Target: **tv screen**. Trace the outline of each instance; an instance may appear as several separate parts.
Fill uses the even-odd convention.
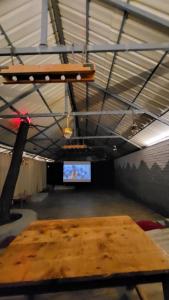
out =
[[[90,182],[91,180],[91,164],[90,162],[86,162],[78,161],[80,162],[74,161],[76,162],[72,162],[68,161],[70,162],[64,162],[63,169],[63,182]]]

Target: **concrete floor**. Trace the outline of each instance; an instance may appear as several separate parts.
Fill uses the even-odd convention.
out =
[[[61,188],[55,191],[51,191],[45,199],[41,202],[26,203],[24,208],[29,208],[35,210],[38,215],[38,219],[76,218],[81,217],[98,216],[123,215],[128,215],[137,220],[145,219],[158,220],[162,219],[163,217],[151,210],[145,206],[130,199],[121,194],[120,192],[109,189],[93,188],[84,188],[79,188],[68,190],[61,190]],[[85,300],[89,299],[98,300],[137,300],[139,299],[135,291],[128,293],[125,288],[110,288],[108,289],[103,289],[69,292],[46,295],[37,295],[35,299],[48,300]],[[158,284],[145,289],[149,297],[148,299],[162,300],[162,291]],[[11,299],[24,300],[24,296],[20,297],[8,297],[2,299],[4,300]]]
[[[101,188],[84,188],[80,187],[82,188],[78,188],[67,190],[63,190],[59,189],[55,191],[49,193],[47,197],[41,202],[30,202],[26,204],[24,208],[28,208],[32,209],[36,211],[38,215],[38,219],[51,219],[70,218],[74,218],[95,216],[128,215],[137,220],[145,219],[158,220],[164,218],[155,212],[144,205],[134,201],[126,197],[119,192],[111,189]]]

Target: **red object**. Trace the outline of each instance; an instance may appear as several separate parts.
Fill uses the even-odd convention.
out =
[[[19,117],[17,118],[15,118],[11,119],[11,123],[13,124],[15,128],[19,128],[21,122],[25,121],[24,120],[24,119]],[[26,121],[30,124],[31,122],[31,118],[29,117],[28,116],[25,120]],[[22,112],[24,111],[20,112],[20,114],[25,115],[29,113],[25,112]]]
[[[160,224],[160,223],[155,222],[150,220],[142,220],[135,222],[145,231],[153,230],[156,229],[160,229],[165,228],[165,226]]]

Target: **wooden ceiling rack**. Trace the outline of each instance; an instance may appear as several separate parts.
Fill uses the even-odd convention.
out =
[[[15,65],[0,67],[0,74],[4,79],[4,84],[17,84],[38,83],[44,83],[67,82],[79,82],[94,81],[95,69],[95,65],[90,63],[84,64],[61,64],[39,65]]]
[[[72,144],[68,145],[65,145],[61,148],[66,149],[86,149],[87,147],[87,145],[83,144]]]

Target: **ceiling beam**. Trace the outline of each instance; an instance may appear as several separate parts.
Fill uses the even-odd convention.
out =
[[[100,124],[98,124],[98,126],[107,132],[112,134],[116,134],[122,139],[128,143],[133,145],[134,146],[139,149],[142,149],[142,147],[136,143],[133,142],[129,140],[123,136],[108,128]],[[91,123],[95,123],[95,124],[97,123],[93,122]]]
[[[126,19],[127,19],[128,15],[128,13],[124,12],[123,15],[121,23],[120,28],[117,39],[117,42],[115,43],[119,44],[120,42],[124,27]],[[113,55],[112,61],[109,73],[106,87],[106,91],[108,90],[110,82],[112,75],[114,65],[116,60],[116,56],[118,55],[118,52],[115,52]],[[104,93],[101,109],[102,111],[104,108],[105,101],[106,99],[106,95],[107,97],[106,93]],[[99,124],[101,120],[101,115],[98,119],[98,123],[96,127],[95,133],[97,136],[98,124]]]
[[[1,125],[0,126],[0,127],[9,132],[16,136],[17,133],[11,129],[5,126]],[[36,147],[43,149],[46,149],[44,147],[40,145],[33,141],[28,141],[28,140],[26,141],[32,144]],[[12,144],[11,146],[10,144],[9,146],[13,148]],[[33,153],[36,154],[38,153]],[[50,151],[49,152],[50,154]]]
[[[30,95],[39,89],[42,85],[37,85],[30,88],[30,89],[25,92],[22,93],[15,97],[9,102],[0,107],[0,112],[4,111],[5,110],[11,106],[15,104],[24,98]],[[2,96],[0,96],[0,99],[2,99]]]
[[[84,139],[87,140],[92,139],[90,140],[95,139],[117,139],[122,138],[120,136],[116,135],[110,135],[108,136],[81,136],[81,139],[84,140]],[[70,140],[76,140],[79,138],[77,137],[71,137]]]
[[[65,47],[65,41],[62,23],[60,11],[58,1],[54,0],[50,0],[49,10],[52,11],[54,19],[52,23],[53,29],[55,35],[56,43],[60,42],[58,43],[64,46],[62,47]],[[77,110],[74,93],[73,88],[73,86],[71,82],[68,82],[68,91],[72,108],[75,112]],[[69,63],[67,55],[67,53],[62,52],[57,54],[62,54],[62,59],[63,63]],[[79,125],[78,118],[75,118],[75,124],[77,129],[77,133],[80,134],[80,130]],[[73,50],[70,52],[72,53]],[[56,32],[57,29],[57,34]],[[58,38],[57,36],[58,34]],[[73,47],[71,48],[73,49]]]
[[[157,70],[161,65],[166,56],[167,56],[168,52],[165,52],[161,57],[159,61],[156,65],[152,70],[151,72],[146,79],[140,89],[136,96],[135,96],[133,100],[132,98],[132,103],[136,103],[135,102],[138,98],[141,93],[149,82]],[[115,127],[114,129],[118,128],[118,127],[124,118],[125,116],[125,114],[124,114],[118,123]],[[127,108],[130,109],[130,106]],[[150,122],[151,124],[151,121]]]
[[[85,36],[86,40],[85,50],[86,52],[86,63],[90,62],[89,61],[89,53],[87,52],[87,48],[89,41],[89,18],[90,4],[90,0],[86,0],[86,38]],[[89,109],[89,93],[88,82],[86,82],[86,111],[90,110]],[[89,118],[86,118],[85,127],[86,133],[87,135],[88,119]]]
[[[156,120],[168,126],[169,126],[169,121],[167,121],[164,117],[160,117],[151,112],[146,110],[142,107],[135,103],[129,101],[118,95],[111,92],[107,91],[106,90],[95,83],[90,83],[91,87],[92,87],[104,93],[105,93],[111,97],[121,102],[126,104],[135,109],[141,110],[142,112],[143,113],[144,113],[150,116]]]
[[[162,28],[169,29],[169,21],[156,15],[144,10],[139,8],[139,7],[129,4],[120,0],[104,0],[99,2],[103,2],[107,4],[117,8],[118,9],[126,12],[142,19],[143,20],[148,21],[148,22],[153,24],[154,25],[160,26],[160,30]]]
[[[0,29],[12,51],[12,58],[13,56],[13,52],[15,48],[14,48],[13,44],[10,39],[8,35],[0,23]],[[35,88],[35,90],[39,95],[41,98],[43,102],[51,113],[52,111],[49,106],[46,100],[43,96],[41,92],[40,91],[39,85],[37,88],[37,85],[33,84],[33,88]],[[24,63],[20,56],[18,55],[16,55],[16,57],[19,63],[23,65],[24,65]],[[62,134],[62,130],[60,125],[56,118],[54,118],[56,123],[59,128]],[[14,98],[15,103],[21,100],[21,97],[20,99],[18,95],[19,100],[15,99]],[[12,104],[13,103],[10,103],[10,108]],[[40,88],[42,86],[41,84]],[[39,130],[38,127],[37,129]]]
[[[121,139],[121,137],[117,135],[105,135],[103,136],[82,136],[80,137],[82,140],[86,139],[84,140],[93,139],[114,139],[112,138],[116,139],[119,138],[117,139]],[[79,137],[78,136],[72,136],[74,137],[70,137],[68,140],[79,140]],[[36,138],[32,140],[36,141],[44,141],[47,139],[41,138]],[[67,139],[65,139],[66,140],[67,142]]]
[[[169,51],[169,43],[167,42],[165,43],[142,43],[114,44],[107,44],[109,43],[102,44],[88,45],[87,48],[87,52],[89,53],[114,52],[129,52],[134,51],[132,52],[141,51],[153,51],[158,50],[165,51]],[[34,47],[14,48],[12,54],[13,52],[13,56],[22,55],[22,56],[27,55],[37,55],[42,54],[40,55],[57,54],[63,54],[61,55],[76,53],[83,53],[84,51],[84,47],[80,45],[58,45],[56,46],[52,46],[48,47],[42,46]],[[0,48],[0,56],[11,56],[11,49],[9,48]],[[66,59],[65,62],[66,64]]]
[[[132,116],[133,112],[135,114],[142,114],[146,112],[143,110],[133,109],[131,110],[121,110],[97,111],[89,111],[71,112],[70,111],[69,116],[79,116],[83,117],[88,116],[107,115],[112,115],[131,114]],[[63,112],[59,112],[57,113],[39,113],[21,114],[0,114],[0,119],[10,119],[17,118],[19,117],[24,119],[29,117],[30,118],[35,118],[48,117],[46,118],[53,117],[62,117],[62,116],[66,117],[67,115],[68,114]],[[45,130],[41,131],[42,132]]]
[[[0,96],[0,100],[2,100],[5,104],[9,108],[13,111],[15,112],[14,118],[18,118],[18,117],[20,114],[20,112],[6,101],[2,96]],[[48,140],[52,141],[52,142],[54,141],[43,132],[46,130],[42,130],[42,131],[37,127],[39,126],[33,125],[36,129],[38,132],[38,134],[42,134],[44,136],[48,138]],[[16,135],[16,133],[7,127],[6,127],[2,125],[0,125],[0,127],[1,127],[6,130],[11,132],[12,133]],[[39,145],[38,146],[38,147],[42,148],[44,148]],[[28,138],[27,143],[29,140]],[[37,144],[35,145],[37,146]],[[32,143],[33,145],[33,142]]]

